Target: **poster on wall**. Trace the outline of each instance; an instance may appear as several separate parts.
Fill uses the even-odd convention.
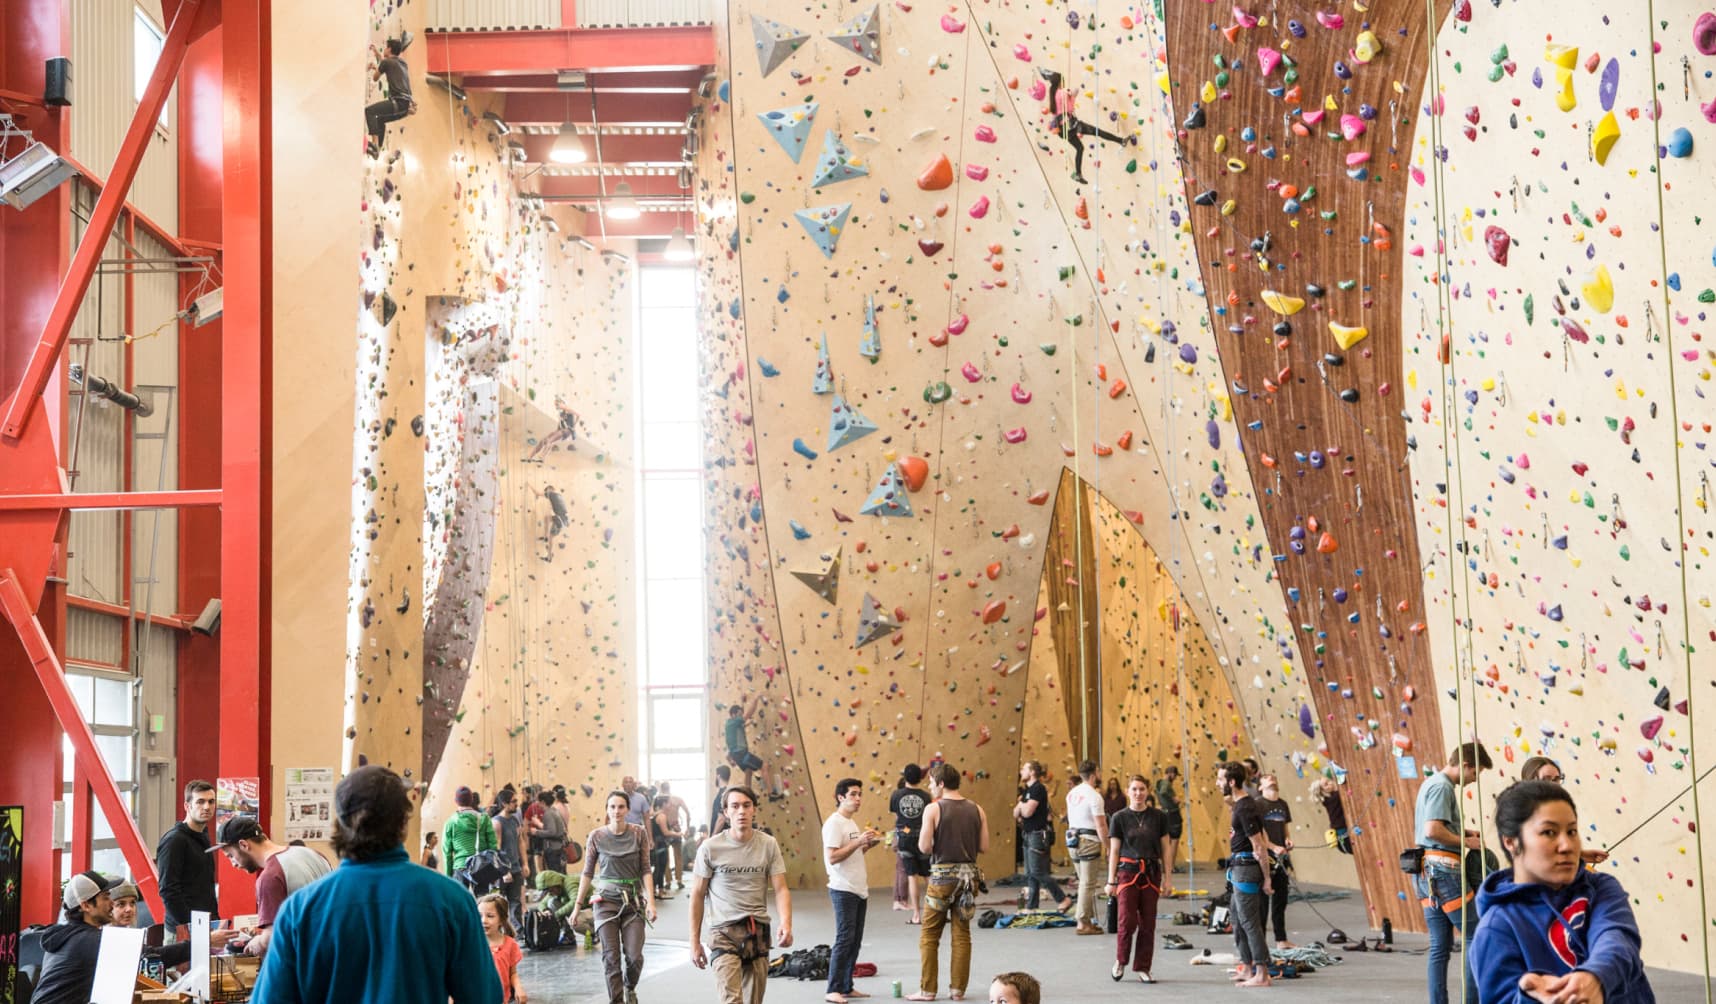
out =
[[[216,834],[223,823],[233,815],[242,814],[259,818],[259,797],[260,785],[258,777],[243,777],[237,778],[219,777],[216,782],[217,793]]]
[[[17,981],[19,938],[22,928],[21,898],[23,885],[22,854],[23,840],[23,808],[19,806],[0,806],[0,1004],[14,1004],[14,991]]]
[[[333,810],[333,793],[336,780],[335,768],[330,767],[318,768],[288,768],[285,773],[285,813],[284,840],[323,841],[330,840]]]

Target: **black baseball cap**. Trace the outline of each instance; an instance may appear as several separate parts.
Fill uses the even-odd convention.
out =
[[[254,841],[266,840],[266,835],[256,818],[248,815],[234,815],[221,824],[218,834],[218,840],[207,850],[211,853],[243,840]]]

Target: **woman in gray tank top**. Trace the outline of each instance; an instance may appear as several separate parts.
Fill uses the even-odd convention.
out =
[[[636,986],[642,971],[645,918],[652,923],[656,920],[655,892],[649,866],[651,843],[646,829],[626,822],[630,798],[622,791],[613,791],[606,800],[607,825],[595,829],[588,835],[577,903],[582,903],[588,890],[596,934],[601,945],[609,1004],[636,1004]],[[575,927],[581,907],[575,907],[568,924]]]

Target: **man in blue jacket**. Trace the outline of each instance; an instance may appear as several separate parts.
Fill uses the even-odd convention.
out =
[[[448,1004],[501,1004],[502,991],[473,898],[455,882],[413,862],[403,846],[411,804],[401,777],[378,765],[366,765],[349,774],[336,789],[333,846],[343,862],[332,874],[290,896],[276,918],[273,938],[251,1001],[262,1004]]]

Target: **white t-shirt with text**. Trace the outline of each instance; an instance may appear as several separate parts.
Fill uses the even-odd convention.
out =
[[[825,867],[828,874],[828,889],[835,891],[849,892],[867,900],[868,888],[866,867],[863,850],[856,850],[838,863],[830,861],[830,852],[850,842],[864,831],[853,819],[836,810],[825,822],[822,831]]]
[[[1068,826],[1070,830],[1084,829],[1093,831],[1097,830],[1097,819],[1105,814],[1105,803],[1102,793],[1088,783],[1081,782],[1070,790],[1066,797],[1068,817]]]

